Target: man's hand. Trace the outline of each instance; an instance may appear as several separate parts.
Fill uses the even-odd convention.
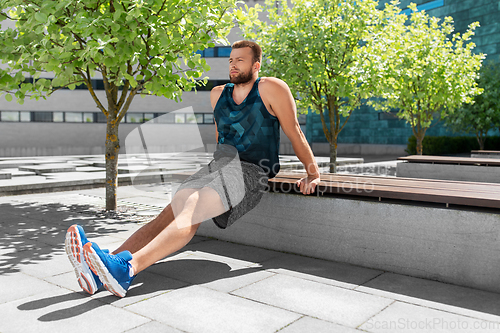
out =
[[[296,184],[299,188],[302,194],[310,194],[314,192],[316,188],[320,181],[320,177],[318,176],[309,176],[302,178],[296,182]]]

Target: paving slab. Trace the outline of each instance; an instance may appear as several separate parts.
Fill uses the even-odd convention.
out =
[[[10,179],[12,178],[12,174],[10,172],[0,171],[0,179]]]
[[[0,304],[0,309],[2,316],[0,323],[0,331],[10,333],[21,332],[80,332],[84,333],[89,331],[106,333],[121,332],[131,329],[151,321],[149,318],[113,306],[109,306],[98,300],[88,297],[82,293],[77,293],[61,289],[54,291],[49,291],[25,298],[6,303]]]
[[[192,251],[197,255],[210,259],[231,264],[232,263],[242,266],[251,266],[262,263],[277,257],[281,258],[285,254],[281,252],[259,248],[249,246],[230,242],[214,240],[210,240],[200,244],[190,245],[187,246],[183,249]],[[211,221],[205,221],[201,223],[214,223]]]
[[[149,301],[156,297],[172,291],[187,287],[189,284],[185,282],[173,279],[147,271],[140,274],[136,277],[127,293],[126,297],[122,298],[118,298],[105,290],[104,289],[91,296],[93,298],[116,307],[125,308],[133,304]]]
[[[151,321],[151,322],[145,324],[137,327],[133,329],[125,331],[128,333],[145,333],[143,332],[152,333],[184,333],[181,331],[164,324],[155,321]]]
[[[291,276],[277,274],[271,277],[232,292],[231,294],[236,295],[259,302],[298,313],[311,316],[346,326],[357,327],[395,301],[382,297],[311,281],[305,280]]]
[[[132,304],[126,309],[149,317],[155,320],[184,331],[196,333],[245,332],[274,332],[301,317],[301,315],[257,302],[198,286],[191,286],[177,290],[172,291],[149,300],[143,303]]]
[[[254,267],[242,266],[235,263],[230,264],[215,260],[211,260],[194,254],[178,256],[159,262],[147,269],[149,271],[191,284],[204,286],[204,287],[223,292],[229,292],[251,284],[274,275],[274,273],[268,272],[258,267]]]
[[[16,159],[0,158],[0,167],[1,169],[8,168],[16,168],[20,166],[30,165],[37,164],[48,164],[60,162],[60,160],[58,159],[54,159],[53,157],[49,157],[49,158],[28,159],[20,158]]]
[[[283,333],[302,333],[306,332],[323,333],[359,333],[360,331],[356,329],[329,322],[307,316],[305,316],[287,326],[283,329],[278,332]]]
[[[299,278],[350,289],[356,288],[382,274],[383,271],[356,266],[344,263],[330,261],[292,254],[282,254],[280,256],[261,262],[262,266],[271,272],[293,276]]]
[[[442,310],[466,316],[475,317],[486,320],[500,320],[500,295],[498,294],[455,285],[449,284],[403,275],[391,273],[385,273],[356,288],[356,290],[394,299],[404,302]]]
[[[5,173],[9,173],[11,175],[11,179],[12,177],[27,176],[36,175],[36,173],[35,172],[25,171],[21,171],[17,168],[7,168],[0,170],[0,173],[5,172]],[[10,179],[9,177],[8,179]]]
[[[75,169],[75,171],[80,172],[102,172],[106,170],[107,169],[103,168],[92,166],[77,166]]]
[[[57,164],[53,164],[31,165],[20,166],[19,169],[21,171],[27,171],[34,172],[38,175],[41,175],[46,173],[65,172],[69,172],[76,171],[75,166],[70,164],[63,163]]]
[[[17,273],[9,273],[11,274],[3,273],[0,277],[0,299],[0,305],[42,293],[49,292],[57,293],[61,290],[56,286],[40,279],[19,272]],[[1,322],[5,320],[0,320],[0,332],[6,332],[1,329]],[[1,318],[7,318],[3,313]]]
[[[460,332],[477,333],[500,332],[500,321],[495,322],[487,321],[428,308],[396,301],[378,314],[371,318],[358,328],[376,333],[387,333],[392,332],[396,333],[405,332],[448,332],[453,333]]]

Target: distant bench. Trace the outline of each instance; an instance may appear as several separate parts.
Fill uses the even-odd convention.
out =
[[[500,159],[500,151],[488,150],[472,150],[471,153],[471,157],[476,158],[493,158]]]
[[[463,181],[469,181],[495,183],[500,183],[500,159],[489,158],[469,157],[434,156],[416,155],[410,155],[412,156],[400,157],[397,159],[404,162],[397,163],[396,176],[400,177],[420,178]]]
[[[201,223],[198,234],[234,242],[341,262],[403,274],[442,281],[490,291],[500,292],[500,239],[500,184],[350,175],[322,174],[320,185],[315,193],[308,195],[300,194],[294,183],[306,174],[294,172],[281,172],[274,178],[269,180],[269,189],[257,207],[242,217],[237,223],[225,230],[220,230],[211,223]],[[186,178],[190,173],[183,173]]]

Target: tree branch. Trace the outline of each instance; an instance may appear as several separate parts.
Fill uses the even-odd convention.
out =
[[[82,69],[81,71],[80,69],[80,74],[84,80],[87,86],[92,97],[96,103],[99,109],[104,113],[107,118],[108,114],[108,113],[106,109],[105,109],[100,101],[96,95],[91,83],[91,79],[89,67],[87,65],[87,76],[85,76],[85,74]]]
[[[59,90],[73,84],[84,82],[86,81],[83,78],[82,80],[78,80],[78,81],[71,82],[62,86],[50,90],[47,95],[48,96],[52,95],[55,91]]]

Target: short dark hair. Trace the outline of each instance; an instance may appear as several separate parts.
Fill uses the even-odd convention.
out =
[[[241,41],[237,41],[232,44],[232,49],[240,48],[249,47],[252,49],[253,55],[253,63],[257,62],[262,63],[262,50],[260,46],[256,43],[248,40],[239,40]]]

